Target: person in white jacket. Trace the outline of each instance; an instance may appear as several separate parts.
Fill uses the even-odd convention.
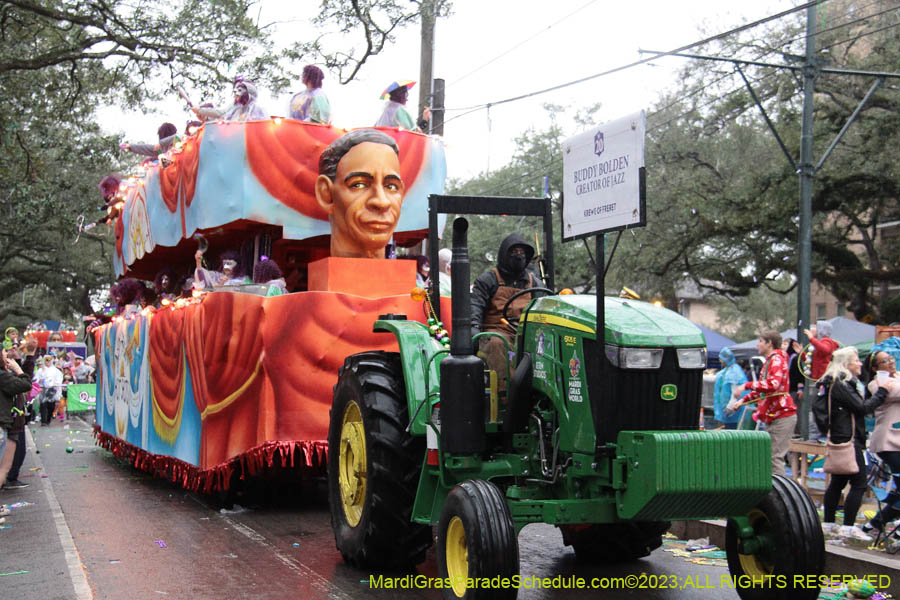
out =
[[[35,372],[34,379],[39,384],[42,389],[41,394],[37,397],[40,403],[41,425],[46,426],[50,424],[51,419],[61,395],[63,380],[63,373],[53,363],[53,356],[47,355],[41,359],[41,367]]]

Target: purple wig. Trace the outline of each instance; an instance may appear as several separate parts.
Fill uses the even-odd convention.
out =
[[[321,88],[324,77],[324,73],[317,67],[313,65],[307,65],[303,70],[301,79],[302,83],[311,85],[314,88]]]
[[[158,137],[160,141],[165,138],[177,134],[177,129],[175,125],[171,123],[165,122],[158,129]]]
[[[102,179],[98,186],[103,196],[104,200],[108,201],[114,199],[119,190],[120,180],[116,175],[111,174]]]
[[[255,265],[253,271],[253,279],[254,283],[264,283],[281,278],[282,277],[282,273],[277,263],[273,260],[264,258]]]
[[[143,294],[144,288],[143,284],[138,280],[131,278],[126,278],[111,288],[110,293],[117,306],[117,312],[121,312],[126,305],[141,302]]]

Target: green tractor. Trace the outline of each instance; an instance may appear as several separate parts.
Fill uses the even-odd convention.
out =
[[[452,296],[452,332],[449,350],[425,324],[397,315],[382,315],[373,328],[396,336],[400,353],[369,352],[348,356],[335,386],[329,428],[328,485],[335,542],[346,563],[368,570],[408,567],[423,561],[436,525],[437,568],[446,598],[516,597],[517,588],[497,589],[485,581],[514,581],[519,572],[517,533],[530,522],[555,524],[580,560],[618,561],[641,558],[660,546],[670,521],[727,517],[726,550],[729,569],[741,598],[816,599],[825,556],[823,536],[816,510],[805,491],[792,480],[771,474],[770,439],[764,431],[699,431],[702,373],[706,363],[704,336],[693,324],[674,312],[638,301],[608,298],[598,308],[596,296],[547,293],[532,300],[518,321],[506,396],[498,393],[475,350],[477,339],[490,333],[471,336],[466,219],[459,218],[453,223]],[[545,257],[550,257],[549,287],[553,287],[549,203],[546,199],[431,197],[432,247],[436,254],[436,213],[544,215]]]

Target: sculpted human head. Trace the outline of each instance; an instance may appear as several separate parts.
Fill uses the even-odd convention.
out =
[[[392,137],[373,129],[363,129],[349,132],[328,146],[319,159],[319,174],[315,186],[316,198],[321,208],[328,214],[331,225],[331,255],[337,257],[382,258],[399,220],[405,187],[400,175],[399,149]]]

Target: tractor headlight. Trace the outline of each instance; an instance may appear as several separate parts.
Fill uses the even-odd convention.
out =
[[[606,353],[607,357],[612,364],[623,369],[656,369],[660,367],[663,356],[663,350],[656,348],[629,348],[606,345]]]
[[[707,352],[706,348],[681,348],[676,350],[679,367],[685,369],[701,369],[706,367],[707,361]]]

